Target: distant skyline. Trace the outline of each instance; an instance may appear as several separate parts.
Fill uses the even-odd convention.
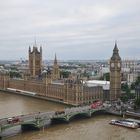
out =
[[[33,46],[35,42],[35,38],[38,47],[42,46],[43,52],[43,59],[54,59],[55,53],[57,54],[57,58],[61,60],[87,60],[108,59],[111,57],[113,49],[115,44],[116,39],[119,50],[120,55],[122,58],[135,59],[140,59],[140,7],[140,0],[83,0],[0,0],[0,60],[16,60],[21,58],[28,59],[28,50],[29,46]]]

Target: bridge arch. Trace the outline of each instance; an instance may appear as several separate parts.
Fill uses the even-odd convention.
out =
[[[78,113],[68,114],[64,116],[60,116],[59,118],[59,116],[52,119],[52,121],[59,121],[64,122],[68,122],[72,120],[77,117],[91,117],[91,113],[89,112],[76,112]]]
[[[69,118],[68,120],[67,116],[63,116],[65,117],[56,117],[51,119],[52,123],[68,123],[69,122]]]
[[[31,124],[23,124],[22,123],[21,128],[23,131],[30,130],[38,130],[39,128],[36,124],[32,123],[33,124],[29,123]]]
[[[92,116],[96,114],[96,115],[103,114],[106,112],[105,109],[99,109],[97,110],[91,110],[91,116]]]
[[[75,118],[81,117],[85,118],[86,116],[86,118],[91,116],[89,112],[80,112],[80,113],[69,115],[69,121],[73,120]]]

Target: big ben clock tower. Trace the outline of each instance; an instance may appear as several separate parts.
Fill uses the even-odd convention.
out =
[[[110,60],[110,100],[115,100],[119,98],[121,94],[121,66],[122,62],[121,64],[121,59],[118,52],[119,51],[117,47],[117,43],[115,43],[115,46],[113,50],[113,54]]]

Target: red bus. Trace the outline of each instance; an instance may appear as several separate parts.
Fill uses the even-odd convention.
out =
[[[91,104],[91,106],[92,109],[95,109],[100,107],[103,106],[103,102],[101,101],[97,101]]]

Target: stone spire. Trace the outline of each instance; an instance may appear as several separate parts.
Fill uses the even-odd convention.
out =
[[[42,46],[40,46],[40,52],[42,55]]]
[[[35,36],[34,45],[36,47],[37,47],[36,38]]]
[[[35,45],[34,43],[32,51],[30,45],[29,48],[29,53],[28,51],[29,55],[29,65],[30,73],[32,77],[40,76],[42,69],[42,47],[40,47],[40,52],[38,49],[36,43],[36,39],[35,41]]]
[[[59,66],[57,62],[57,58],[55,53],[55,56],[53,68],[53,80],[55,80],[60,79],[60,75]]]
[[[55,52],[55,54],[54,65],[57,65],[57,57]]]
[[[111,58],[111,60],[121,60],[120,56],[119,55],[119,51],[117,46],[117,42],[115,42],[115,45],[113,50],[113,54]]]
[[[31,47],[29,45],[29,54],[31,51]]]

